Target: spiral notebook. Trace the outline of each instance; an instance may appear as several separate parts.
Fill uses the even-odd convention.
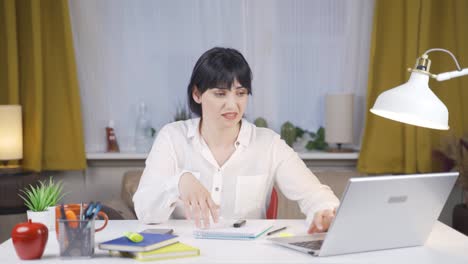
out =
[[[193,231],[194,238],[205,239],[214,239],[237,240],[250,240],[255,239],[263,234],[273,227],[273,223],[266,223],[262,221],[251,221],[247,220],[246,224],[238,228],[234,228],[232,224],[234,221],[230,222],[228,221],[220,223],[213,225],[208,229],[197,229]]]

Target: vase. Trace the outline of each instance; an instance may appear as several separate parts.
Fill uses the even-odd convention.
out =
[[[27,218],[33,222],[37,223],[41,223],[48,227],[51,225],[51,221],[50,214],[51,214],[49,210],[36,212],[34,211],[28,210],[27,213]],[[53,223],[55,224],[55,221],[52,222]]]

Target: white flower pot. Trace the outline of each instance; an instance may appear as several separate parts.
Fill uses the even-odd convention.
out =
[[[50,206],[52,207],[48,207],[48,211],[50,215],[50,220],[48,228],[49,228],[49,231],[53,231],[55,230],[56,214],[56,207],[54,206]]]
[[[49,228],[51,219],[49,210],[45,211],[36,212],[28,210],[27,213],[27,218],[33,222],[38,222],[43,224],[47,226],[47,228]]]

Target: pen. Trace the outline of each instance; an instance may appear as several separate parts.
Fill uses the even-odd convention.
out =
[[[281,228],[280,228],[267,233],[267,236],[271,235],[286,229],[287,227],[286,226]]]
[[[80,205],[80,209],[79,220],[78,218],[79,222],[79,226],[81,229],[82,224],[81,222],[83,215],[83,202],[81,202]]]
[[[233,227],[238,228],[242,226],[246,223],[246,220],[240,220],[236,221],[233,225]]]
[[[81,202],[80,205],[80,211],[79,220],[82,220],[83,218],[83,202]]]

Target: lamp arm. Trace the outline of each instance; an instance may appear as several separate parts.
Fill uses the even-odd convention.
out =
[[[438,81],[443,81],[458,77],[465,75],[468,75],[468,68],[465,68],[460,70],[442,73],[437,75],[435,78]]]
[[[439,48],[433,48],[423,52],[425,53],[421,56],[426,59],[428,56],[427,54],[434,51],[441,51],[447,53],[451,56],[455,63],[458,71],[462,71],[462,69],[459,64],[457,60],[453,54],[449,51],[445,49]],[[457,77],[459,76],[454,76]]]

